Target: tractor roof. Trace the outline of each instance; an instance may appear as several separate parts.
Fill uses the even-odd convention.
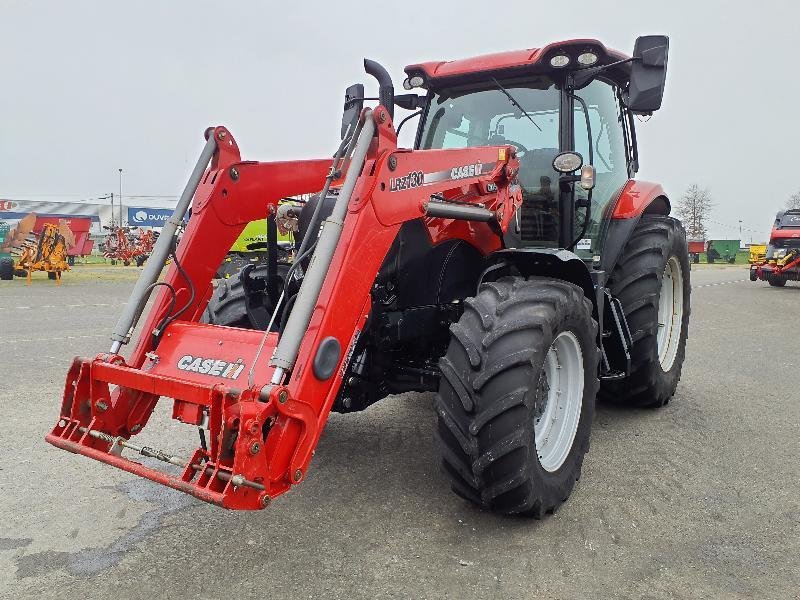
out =
[[[566,54],[570,56],[571,64],[575,64],[578,55],[585,52],[594,52],[598,57],[597,66],[630,58],[621,52],[606,47],[596,39],[578,39],[551,43],[543,47],[503,52],[450,61],[434,61],[408,65],[405,70],[409,77],[420,75],[425,79],[424,88],[436,88],[485,80],[489,74],[499,77],[512,77],[533,74],[551,73],[560,70],[550,65],[550,59],[557,54]],[[630,72],[630,64],[625,64],[609,71],[608,76],[621,82],[628,79]]]

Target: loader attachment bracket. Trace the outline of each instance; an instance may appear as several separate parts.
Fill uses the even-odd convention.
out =
[[[59,420],[46,439],[51,444],[74,453],[81,454],[192,495],[204,501],[232,509],[257,509],[266,507],[272,499],[303,479],[318,435],[316,414],[310,405],[291,397],[287,388],[278,385],[267,398],[260,398],[257,390],[235,387],[248,376],[236,363],[186,355],[186,349],[199,347],[213,335],[217,354],[226,357],[241,356],[243,366],[250,361],[260,340],[260,332],[177,322],[166,329],[165,341],[156,353],[151,353],[141,370],[128,366],[120,355],[100,354],[94,359],[76,358],[69,370]],[[142,430],[142,404],[150,409],[160,397],[173,399],[172,417],[178,421],[208,431],[209,447],[196,447],[189,455],[182,457],[172,449],[157,449],[131,440]],[[296,443],[287,443],[284,438],[287,432],[299,434]],[[114,385],[125,389],[128,394],[113,394]],[[229,378],[215,377],[209,373],[226,373],[230,370]],[[259,378],[269,377],[265,366],[259,370]],[[165,472],[157,463],[166,463],[173,473]],[[269,349],[274,348],[275,336],[269,336]],[[142,463],[134,454],[145,458]]]

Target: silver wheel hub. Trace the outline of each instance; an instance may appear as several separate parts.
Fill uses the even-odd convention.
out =
[[[534,407],[534,430],[536,450],[542,467],[549,472],[557,471],[566,460],[572,448],[581,415],[584,387],[584,370],[582,349],[576,336],[571,331],[564,331],[556,337],[546,355],[540,376],[536,384],[536,395]]]
[[[680,341],[683,317],[683,280],[681,267],[677,258],[673,256],[668,260],[663,273],[658,305],[658,322],[657,343],[658,357],[661,368],[664,372],[668,372],[672,367],[676,358]]]

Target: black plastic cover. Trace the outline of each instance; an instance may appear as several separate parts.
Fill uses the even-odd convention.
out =
[[[312,364],[313,373],[318,379],[323,381],[328,379],[334,372],[341,356],[341,345],[338,339],[332,336],[323,339],[318,348]]]

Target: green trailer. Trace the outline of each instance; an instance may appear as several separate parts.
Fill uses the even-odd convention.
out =
[[[712,264],[716,262],[726,262],[731,264],[735,263],[737,254],[739,253],[741,240],[737,239],[730,239],[726,240],[709,240],[707,243],[706,254],[708,263]]]

